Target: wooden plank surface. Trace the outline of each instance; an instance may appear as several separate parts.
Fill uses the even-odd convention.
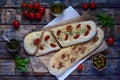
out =
[[[37,2],[35,1],[40,2],[40,4],[48,7],[49,7],[50,3],[55,0],[1,0],[0,5],[0,7],[20,7],[22,2],[28,2],[26,3]],[[120,7],[119,5],[115,5],[120,3],[120,1],[118,0],[92,0],[93,1],[95,1],[96,2],[98,7],[109,7],[107,8],[114,7]],[[63,0],[59,0],[64,3],[65,6],[67,6],[71,5],[75,7],[76,6],[80,7],[80,3],[81,4],[85,2],[90,2],[91,0]],[[108,5],[105,5],[106,4]]]
[[[65,79],[66,80],[87,80],[85,79],[90,80],[97,80],[95,79],[100,80],[118,80],[120,77],[119,75],[114,75],[100,76],[84,76],[81,75],[77,76],[70,76]],[[55,77],[51,76],[24,76],[26,75],[20,77],[18,76],[0,76],[1,78],[1,80],[7,80],[9,78],[11,80],[49,80],[47,79],[52,80],[57,80]]]
[[[120,42],[116,42],[115,41],[114,46],[109,46],[108,44],[108,49],[101,53],[106,54],[104,55],[108,58],[120,58]],[[13,58],[11,54],[6,48],[6,42],[0,42],[0,45],[4,45],[2,46],[0,46],[0,58],[5,59]],[[19,52],[18,52],[14,54],[18,54],[23,58],[27,57],[27,53],[25,51],[23,46],[23,42],[21,42],[21,48]]]
[[[105,51],[101,53],[106,56],[108,61],[108,65],[107,68],[100,72],[94,69],[92,66],[91,58],[90,58],[81,65],[83,65],[83,69],[82,71],[78,71],[77,69],[69,76],[64,80],[119,80],[120,78],[120,36],[120,13],[120,0],[93,0],[91,1],[95,1],[97,4],[97,9],[94,11],[89,10],[87,11],[82,11],[81,6],[81,4],[84,2],[88,2],[88,4],[91,0],[62,0],[60,1],[64,2],[65,8],[66,8],[71,5],[73,6],[80,15],[86,14],[86,12],[92,16],[92,18],[95,14],[102,13],[109,15],[111,15],[115,20],[113,34],[110,33],[110,29],[105,27],[104,29],[103,27],[105,34],[105,39],[107,42],[108,37],[112,35],[115,39],[115,41],[114,46],[110,46],[107,44],[108,45],[108,49]],[[27,57],[28,57],[25,51],[24,52],[23,44],[24,36],[30,32],[40,30],[54,18],[50,13],[50,12],[49,8],[50,4],[53,0],[1,0],[0,3],[0,30],[4,29],[6,34],[9,39],[15,37],[21,41],[21,48],[19,52],[15,54],[19,54],[22,58]],[[14,80],[53,80],[57,80],[56,78],[48,73],[47,74],[43,76],[43,74],[36,74],[32,72],[32,69],[30,64],[27,65],[28,69],[29,69],[29,73],[24,74],[20,71],[16,69],[14,58],[6,48],[6,43],[2,38],[0,35],[0,80],[9,80],[7,79]],[[43,18],[40,22],[34,22],[26,21],[21,15],[22,13],[20,7],[22,2],[28,2],[26,3],[34,2],[38,1],[46,8],[46,13]],[[12,27],[12,22],[15,18],[16,19],[20,21],[20,27],[18,30],[14,30],[13,25]],[[86,20],[89,20],[90,15],[89,17],[86,17]]]
[[[119,71],[120,72],[119,66],[120,68],[120,59],[107,59],[107,65],[108,63],[107,67],[108,68],[106,68],[102,71],[98,71],[94,68],[92,66],[91,59],[88,60],[83,63],[82,62],[83,68],[83,70],[82,71],[78,71],[77,69],[73,72],[71,73],[69,77],[67,77],[68,79],[71,75],[72,77],[76,76],[80,77],[81,76],[88,76],[92,78],[92,77],[103,76],[109,76],[113,75],[118,76],[120,75]],[[12,60],[1,60],[0,63],[0,67],[1,65],[0,70],[0,76],[14,76],[12,77],[17,76],[21,76],[19,77],[26,76],[39,76],[43,77],[41,76],[47,77],[52,76],[54,79],[55,77],[49,74],[48,73],[43,75],[44,74],[38,74],[32,73],[32,71],[30,65],[28,67],[29,73],[22,73],[22,72],[17,70],[15,67],[14,61]]]
[[[0,24],[12,24],[13,20],[16,19],[20,21],[20,24],[30,24],[28,25],[33,24],[37,24],[37,25],[41,24],[45,25],[49,23],[53,18],[56,18],[54,17],[50,14],[50,9],[48,8],[46,8],[46,12],[41,21],[33,21],[25,20],[25,19],[22,15],[22,10],[20,9],[16,9],[12,8],[8,9],[3,8],[1,9],[0,10]],[[90,15],[94,15],[100,13],[104,13],[104,14],[112,16],[114,19],[114,24],[120,24],[119,21],[119,16],[120,18],[119,12],[120,14],[120,9],[115,10],[117,9],[115,8],[104,8],[96,9],[96,11],[92,11],[90,10],[86,11],[82,11],[82,9],[76,8],[75,8],[77,12],[81,15],[84,15],[82,14],[86,13]]]
[[[13,27],[13,25],[0,25],[0,31],[3,30],[5,31],[6,35],[9,39],[15,37],[21,41],[23,41],[25,36],[26,35],[31,32],[36,31],[38,31],[42,29],[45,25],[20,25],[20,28],[17,30],[16,31]],[[119,42],[120,40],[120,25],[115,25],[113,30],[113,34],[112,34],[115,39],[115,42]],[[103,27],[103,29],[105,34],[105,38],[107,41],[107,38],[111,35],[110,30],[111,29],[107,27]],[[0,35],[0,41],[3,41],[2,37]]]

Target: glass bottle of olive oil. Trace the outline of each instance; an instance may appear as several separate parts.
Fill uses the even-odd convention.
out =
[[[56,1],[55,1],[51,4],[50,8],[51,12],[54,16],[58,16],[59,15],[64,11],[64,7],[63,3],[58,0]]]

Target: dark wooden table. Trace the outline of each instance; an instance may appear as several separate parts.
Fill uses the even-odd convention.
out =
[[[19,54],[22,58],[29,56],[25,53],[23,46],[23,40],[25,35],[30,32],[39,30],[43,28],[46,24],[50,22],[53,18],[50,13],[49,7],[50,3],[54,0],[0,0],[0,30],[4,30],[6,34],[9,39],[14,37],[18,38],[21,42],[21,50],[17,53],[15,54]],[[110,15],[114,18],[115,21],[114,26],[113,33],[109,31],[111,30],[107,27],[104,28],[105,35],[105,39],[106,41],[108,37],[112,35],[114,37],[115,41],[114,45],[113,46],[109,46],[107,43],[108,47],[108,49],[103,52],[101,53],[106,56],[108,61],[108,65],[107,68],[100,72],[95,69],[92,67],[91,58],[90,58],[87,60],[82,64],[84,68],[83,69],[82,71],[78,71],[77,69],[70,75],[65,79],[68,80],[119,80],[120,78],[120,14],[120,1],[118,0],[93,0],[91,1],[95,1],[97,4],[97,9],[94,11],[90,11],[90,10],[83,12],[81,8],[81,4],[84,2],[90,2],[91,0],[61,0],[61,1],[65,3],[66,9],[69,5],[73,6],[80,15],[85,15],[85,13],[89,13],[89,15],[93,16],[96,14],[101,12],[102,13]],[[57,79],[53,76],[49,74],[43,75],[37,75],[33,73],[32,72],[31,66],[29,63],[28,67],[29,73],[24,74],[20,71],[16,69],[16,67],[14,59],[11,55],[6,48],[6,42],[0,37],[0,80],[55,80]],[[45,6],[46,10],[44,17],[41,22],[30,22],[23,19],[21,15],[22,14],[20,6],[22,2],[28,2],[26,3],[34,2],[38,1],[39,1],[41,5]],[[16,19],[20,21],[20,28],[17,30],[14,29],[12,25],[12,21],[15,19]]]

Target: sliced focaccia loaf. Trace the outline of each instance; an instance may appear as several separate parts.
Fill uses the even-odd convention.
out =
[[[64,48],[59,51],[54,55],[52,56],[50,60],[48,65],[48,69],[50,73],[56,76],[60,76],[61,75],[67,70],[71,67],[77,62],[82,59],[86,56],[90,54],[92,52],[99,47],[103,40],[104,36],[104,32],[99,28],[98,27],[96,36],[89,41],[84,43],[78,44],[75,45],[70,47]]]
[[[29,34],[25,36],[24,41],[24,47],[26,52],[30,55],[34,55],[35,52],[40,41],[40,36],[41,38],[42,31],[38,31],[30,33]]]
[[[83,21],[85,22],[81,22],[73,23],[65,25],[55,28],[52,29],[52,33],[53,33],[55,37],[61,45],[63,47],[65,47],[70,46],[75,44],[84,42],[88,41],[94,37],[96,33],[97,29],[96,28],[96,24],[92,21]]]
[[[58,44],[52,35],[50,31],[44,31],[42,37],[40,44],[38,47],[38,50],[37,50],[35,55],[37,56],[46,54],[52,51],[55,51],[60,49],[59,45]]]

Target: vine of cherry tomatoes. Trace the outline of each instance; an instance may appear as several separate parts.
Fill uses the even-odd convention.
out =
[[[21,6],[23,13],[23,17],[28,20],[32,21],[37,20],[37,21],[41,21],[42,18],[45,12],[45,8],[44,7],[40,5],[41,4],[37,2],[33,3],[30,3],[28,4],[24,2],[24,3],[21,4]]]

